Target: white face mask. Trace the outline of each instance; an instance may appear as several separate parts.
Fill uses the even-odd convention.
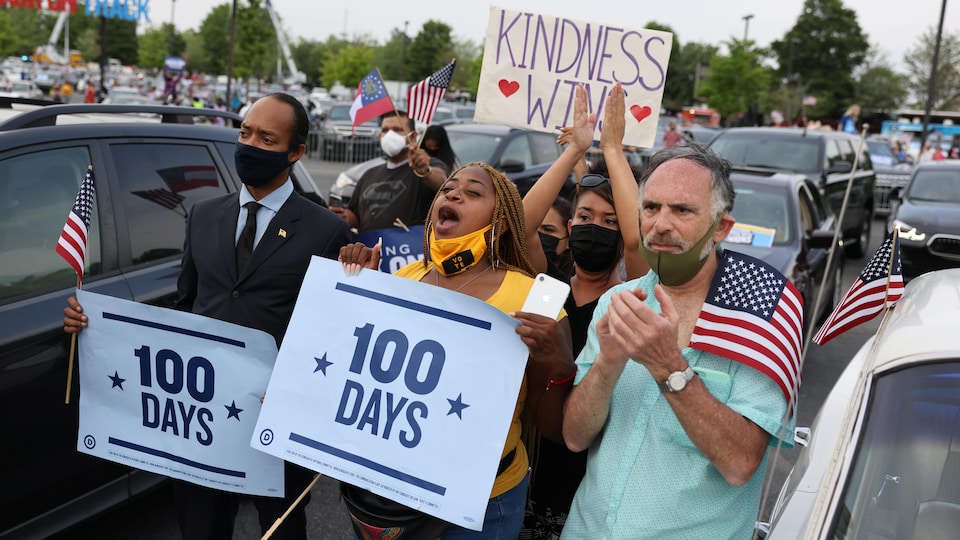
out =
[[[389,131],[379,139],[382,151],[391,159],[396,156],[407,147],[406,139],[401,135],[393,131]]]

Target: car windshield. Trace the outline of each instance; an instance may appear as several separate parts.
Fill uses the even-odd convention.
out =
[[[955,203],[960,202],[960,170],[922,170],[917,172],[908,189],[906,196],[912,200],[937,201]]]
[[[485,133],[461,132],[448,129],[448,135],[452,147],[460,162],[464,164],[476,161],[490,162],[494,152],[500,143],[502,136]]]
[[[350,121],[350,107],[344,106],[334,106],[329,109],[328,119],[332,121]]]
[[[770,247],[769,232],[756,229],[767,229],[773,231],[772,246],[789,242],[791,238],[787,206],[787,195],[784,190],[773,186],[735,185],[736,194],[734,208],[731,214],[737,221],[737,231],[733,238],[728,237],[728,241],[732,243],[747,243],[764,247]],[[767,242],[760,242],[758,236],[767,236]]]
[[[878,376],[870,393],[869,406],[847,485],[843,487],[842,506],[835,511],[829,538],[926,538],[922,532],[955,530],[960,520],[960,485],[957,481],[960,468],[960,361],[954,359],[940,363],[928,363]]]
[[[713,150],[731,162],[733,166],[765,168],[815,174],[820,168],[819,146],[816,138],[804,138],[799,136],[795,138],[769,137],[764,134],[748,135],[728,133],[715,138],[710,145]]]
[[[892,151],[888,143],[884,141],[874,140],[868,140],[867,143],[871,157],[871,160],[874,165],[878,164],[883,165],[893,165],[899,163],[899,161]]]

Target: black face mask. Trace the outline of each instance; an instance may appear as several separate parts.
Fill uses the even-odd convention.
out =
[[[621,239],[619,231],[593,224],[584,224],[571,227],[569,244],[575,264],[587,272],[599,272],[608,270],[617,264],[620,253],[620,247]]]
[[[539,238],[545,255],[548,260],[552,261],[556,260],[558,256],[557,249],[559,242],[565,238],[561,238],[545,233],[538,231]]]
[[[289,151],[279,152],[264,150],[257,147],[237,142],[235,150],[235,163],[238,174],[245,185],[253,187],[263,186],[275,178],[292,165],[288,160]]]

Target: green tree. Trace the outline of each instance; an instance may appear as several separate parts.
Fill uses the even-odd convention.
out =
[[[878,115],[883,116],[895,113],[896,110],[903,106],[908,94],[907,86],[908,82],[907,77],[894,71],[885,57],[880,53],[878,48],[872,47],[868,53],[867,58],[857,73],[855,101],[862,107],[861,118]]]
[[[676,54],[671,54],[664,94],[664,107],[671,110],[678,110],[687,106],[693,105],[702,100],[699,91],[700,85],[707,75],[711,59],[719,53],[719,46],[692,42],[682,45]]]
[[[453,43],[453,56],[457,62],[449,87],[452,90],[469,91],[475,97],[479,78],[479,71],[482,59],[482,50],[480,46],[471,40],[465,39],[455,39]],[[474,74],[474,66],[476,66],[476,71]]]
[[[855,84],[854,73],[863,62],[870,46],[857,20],[856,12],[845,7],[841,0],[805,0],[802,12],[794,25],[785,35],[783,39],[774,41],[770,47],[779,64],[777,75],[781,78],[786,78],[791,70],[806,87],[808,93],[816,97],[819,104],[807,115],[814,116],[837,117],[855,100]]]
[[[20,49],[19,40],[12,22],[7,14],[8,10],[0,10],[0,56],[8,56],[20,53]]]
[[[710,73],[700,87],[700,93],[715,110],[728,119],[740,113],[747,113],[752,106],[756,111],[758,105],[766,98],[771,78],[770,72],[761,65],[762,56],[760,50],[753,46],[753,41],[733,39],[725,44],[730,52],[728,56],[716,55],[710,62]]]
[[[373,64],[381,69],[381,74],[385,80],[396,80],[400,81],[409,80],[410,73],[407,67],[407,54],[410,49],[411,40],[404,31],[394,28],[391,32],[391,37],[386,43],[373,49]]]
[[[328,57],[324,63],[322,80],[326,88],[331,88],[338,82],[348,88],[356,88],[362,78],[368,74],[373,67],[372,63],[374,52],[372,48],[363,44],[349,44],[335,52],[328,52]]]
[[[159,27],[146,30],[138,39],[138,66],[145,67],[162,68],[165,58],[169,55],[182,56],[186,51],[186,42],[183,35],[175,30],[172,24],[165,23]],[[171,52],[171,34],[173,38],[173,49]]]
[[[201,40],[200,49],[190,51],[190,61],[191,68],[214,73],[226,73],[227,62],[229,51],[229,33],[231,14],[231,6],[227,4],[222,4],[213,8],[201,22],[198,33]],[[238,20],[235,38],[239,38],[240,25]],[[234,68],[236,72],[238,65],[234,57]]]
[[[960,33],[945,31],[942,36],[931,108],[935,110],[954,110],[960,108],[960,57]],[[914,99],[914,106],[922,109],[927,99],[930,76],[932,69],[932,60],[936,43],[936,28],[931,27],[920,37],[915,45],[905,53],[904,58],[909,79],[908,87]]]
[[[422,80],[453,59],[453,44],[451,36],[452,28],[445,23],[429,19],[423,26],[407,50],[406,59],[406,79],[413,81]]]
[[[260,6],[259,0],[249,0],[249,7],[238,8],[235,46],[234,53],[234,71],[237,76],[243,77],[254,76],[259,79],[272,72],[275,65],[276,55],[276,36],[267,10]]]

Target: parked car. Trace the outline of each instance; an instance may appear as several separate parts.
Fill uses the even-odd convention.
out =
[[[960,329],[960,302],[956,302],[960,284],[960,268],[929,273],[912,281],[886,321],[853,357],[820,408],[794,466],[783,486],[772,511],[767,540],[814,538],[881,540],[892,539],[950,540],[957,538],[960,521],[960,486],[956,472],[960,469],[960,348],[956,336]]]
[[[960,160],[944,160],[936,162],[925,162],[917,165],[905,188],[896,188],[891,192],[892,210],[887,222],[887,234],[898,228],[903,277],[906,281],[927,272],[945,268],[960,267]]]
[[[887,139],[870,137],[866,141],[870,153],[876,176],[874,195],[874,211],[876,215],[890,215],[890,192],[896,188],[902,188],[908,181],[913,167],[911,163],[902,162],[893,152]]]
[[[41,99],[45,97],[44,93],[34,81],[13,80],[4,82],[0,80],[0,97],[8,97],[34,99]]]
[[[864,149],[859,160],[858,169],[852,169],[859,140],[856,136],[840,132],[807,130],[802,128],[752,128],[744,127],[723,129],[710,143],[710,147],[737,167],[760,176],[768,176],[776,172],[793,172],[805,175],[817,186],[828,205],[836,215],[840,217],[848,182],[852,177],[852,184],[841,226],[847,256],[861,258],[866,255],[873,218],[875,177],[869,153]]]
[[[240,120],[236,114],[225,111],[164,106],[136,107],[94,104],[56,105],[26,109],[4,108],[5,100],[0,99],[0,111],[8,113],[0,123],[0,429],[5,435],[0,450],[0,509],[0,538],[44,538],[139,495],[161,483],[165,479],[77,452],[79,380],[73,376],[69,405],[64,404],[71,337],[63,332],[63,309],[76,287],[76,274],[54,250],[88,165],[94,167],[96,195],[89,236],[83,285],[85,290],[160,306],[169,306],[175,296],[187,216],[195,202],[239,190],[241,185],[233,159],[238,129],[186,124],[197,114]],[[322,201],[318,186],[299,162],[291,171],[295,189],[313,199]],[[128,116],[130,111],[152,116]]]
[[[451,144],[461,164],[477,161],[481,161],[501,170],[516,184],[522,196],[563,152],[556,140],[556,135],[502,126],[479,124],[451,124],[445,126]],[[351,167],[340,174],[330,190],[330,204],[344,206],[348,203],[357,182],[365,171],[384,162],[384,157],[376,157]],[[571,176],[560,193],[570,198],[577,187]]]
[[[832,261],[829,256],[830,246],[839,245],[834,239],[836,222],[834,214],[824,203],[815,185],[803,175],[780,173],[765,177],[734,171],[731,177],[736,195],[732,216],[738,221],[723,244],[727,248],[758,258],[776,268],[796,286],[803,299],[804,315],[804,336],[827,317],[839,302],[842,294],[842,276],[844,261],[842,250],[836,249]],[[816,302],[822,295],[821,302],[817,307]]]
[[[353,103],[347,102],[339,102],[332,105],[325,111],[321,115],[320,139],[318,145],[323,160],[336,161],[356,162],[370,159],[380,154],[379,140],[380,126],[379,119],[370,120],[354,127],[350,112]]]

